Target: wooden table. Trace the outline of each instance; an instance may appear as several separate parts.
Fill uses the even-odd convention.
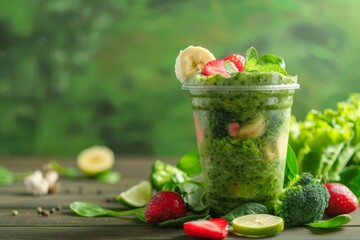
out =
[[[0,187],[0,239],[95,239],[191,239],[186,236],[181,228],[161,228],[157,226],[139,222],[134,216],[122,217],[108,217],[86,218],[75,215],[69,208],[70,203],[77,200],[95,203],[107,208],[119,210],[123,208],[117,203],[106,200],[116,197],[122,191],[142,180],[146,179],[149,173],[151,164],[156,159],[150,158],[119,157],[116,162],[115,168],[121,172],[123,177],[118,184],[107,184],[92,180],[70,180],[63,177],[59,179],[62,186],[60,193],[38,197],[26,193],[23,182],[17,182],[10,186]],[[352,222],[341,228],[330,230],[316,230],[302,227],[285,229],[282,233],[270,239],[341,239],[345,240],[360,239],[360,211],[351,214],[353,218]],[[22,158],[15,159],[7,158],[0,158],[0,164],[13,171],[26,171],[40,169],[45,162],[38,159]],[[45,217],[36,212],[36,208],[40,206],[45,209],[49,209],[57,206],[62,205],[62,210]],[[75,166],[75,160],[65,159],[57,159],[62,165]],[[243,239],[230,233],[227,239]],[[12,216],[12,210],[18,210],[18,216]],[[162,159],[168,162],[174,162],[174,159]]]

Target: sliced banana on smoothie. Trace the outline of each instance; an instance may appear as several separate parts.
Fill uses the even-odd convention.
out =
[[[175,73],[178,80],[182,83],[186,82],[189,77],[196,72],[201,70],[207,63],[213,60],[215,60],[215,56],[207,49],[199,46],[189,46],[180,52],[176,59],[175,66]]]
[[[81,151],[77,158],[77,164],[79,168],[85,175],[89,176],[93,176],[109,170],[113,167],[115,159],[115,158],[114,154],[112,150],[104,146],[95,146],[88,148]]]

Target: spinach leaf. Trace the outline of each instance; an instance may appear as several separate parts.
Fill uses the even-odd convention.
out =
[[[346,185],[358,198],[360,195],[360,166],[354,165],[347,167],[340,173],[340,179],[338,182],[343,184]]]
[[[87,217],[111,216],[118,216],[135,214],[144,210],[146,208],[140,208],[122,211],[116,211],[108,209],[103,208],[98,205],[91,203],[83,202],[79,201],[75,201],[70,204],[70,209],[75,213],[80,216]]]
[[[0,166],[0,186],[4,186],[13,184],[15,181],[20,180],[22,181],[26,177],[32,173],[30,172],[13,172],[2,166]]]
[[[349,223],[352,219],[353,218],[349,215],[347,214],[343,214],[327,220],[322,220],[312,223],[308,223],[304,225],[309,226],[315,228],[335,228],[340,227],[345,224]]]
[[[241,205],[225,215],[222,217],[224,218],[229,222],[230,222],[236,218],[242,216],[250,214],[267,214],[268,212],[267,207],[259,203],[252,202],[250,203],[246,203]]]
[[[75,179],[82,178],[83,176],[77,168],[71,167],[66,167],[62,165],[55,161],[50,161],[50,163],[49,163],[52,169],[59,173],[61,175],[65,176],[69,178]]]
[[[146,223],[144,212],[146,212],[144,210],[146,209],[144,209],[141,211],[136,212],[136,216],[138,219],[139,220],[142,222]]]
[[[298,169],[296,156],[293,150],[289,144],[288,146],[286,158],[285,175],[284,181],[284,185],[286,188],[290,181],[292,181],[294,178],[298,173]]]
[[[196,149],[192,151],[183,156],[175,166],[184,172],[189,176],[192,177],[201,174],[202,168],[201,169],[201,164],[199,154],[197,149]]]
[[[202,183],[201,183],[189,181],[187,182],[181,183],[176,186],[175,191],[179,193],[187,204],[189,209],[189,211],[198,212],[202,212],[210,208],[208,201],[208,198],[204,187]]]
[[[101,173],[95,176],[96,179],[103,182],[112,184],[116,183],[121,180],[121,174],[117,171],[108,171]]]

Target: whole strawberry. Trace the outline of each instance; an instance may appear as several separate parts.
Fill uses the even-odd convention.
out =
[[[330,198],[328,206],[326,210],[325,209],[325,214],[329,216],[337,216],[337,215],[350,213],[354,211],[358,208],[358,202],[357,198],[349,188],[342,184],[338,183],[326,183],[325,185],[328,190],[330,194]]]
[[[159,191],[151,198],[146,208],[144,213],[146,222],[151,223],[158,223],[166,221],[172,219],[176,219],[185,216],[187,212],[186,204],[183,199],[178,193],[170,191]]]

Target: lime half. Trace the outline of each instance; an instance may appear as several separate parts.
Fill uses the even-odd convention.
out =
[[[268,214],[251,214],[235,218],[232,222],[233,230],[235,234],[243,235],[248,236],[255,236],[259,237],[264,236],[271,236],[280,233],[284,228],[284,222],[282,218]]]
[[[150,182],[148,181],[143,181],[133,186],[127,190],[123,192],[122,192],[117,196],[116,200],[126,206],[135,208],[144,206],[148,203],[152,196],[153,192],[152,186]]]

